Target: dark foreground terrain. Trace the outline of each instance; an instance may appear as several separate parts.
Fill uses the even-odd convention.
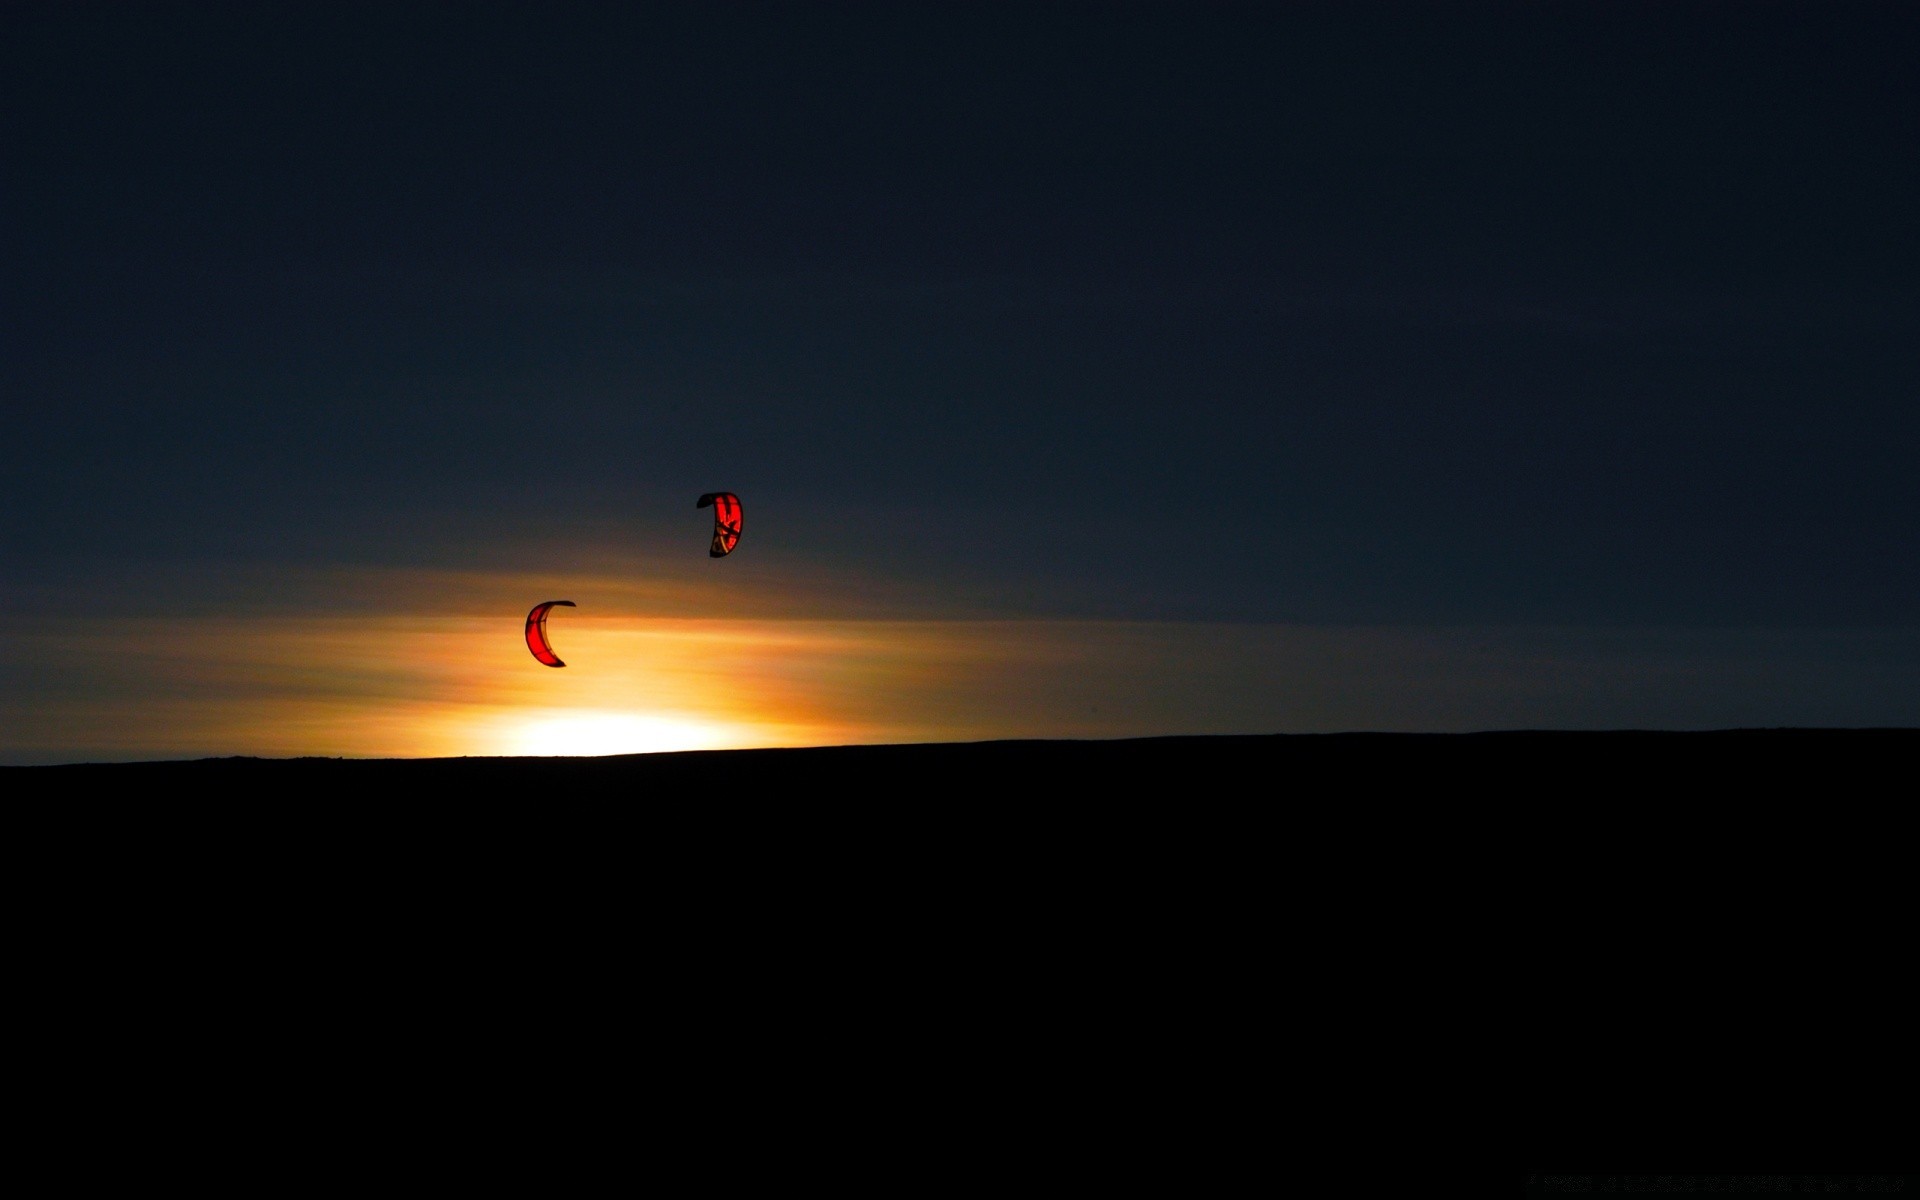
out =
[[[602,757],[397,759],[251,758],[0,768],[0,776],[22,793],[104,789],[120,798],[186,789],[192,795],[271,797],[311,793],[349,802],[378,797],[418,799],[500,798],[574,803],[597,799],[664,801],[686,802],[763,803],[797,798],[931,798],[964,790],[975,801],[1148,798],[1202,802],[1299,799],[1304,787],[1366,797],[1390,788],[1398,799],[1447,792],[1458,798],[1535,798],[1605,787],[1704,795],[1733,786],[1788,784],[1845,789],[1863,786],[1868,769],[1909,763],[1920,748],[1920,729],[1743,729],[1706,732],[1498,732],[1467,734],[1348,733],[1325,735],[1199,736],[1088,741],[1048,740],[686,752]]]
[[[551,1185],[587,1152],[650,1178],[671,1163],[796,1178],[946,1179],[970,1171],[1000,1190],[1032,1144],[1093,1164],[1185,1191],[1232,1191],[1234,1156],[1261,1163],[1297,1144],[1345,1165],[1393,1161],[1369,1115],[1405,1107],[1388,1093],[1474,1094],[1488,1077],[1510,1081],[1530,1147],[1633,1119],[1686,1132],[1803,1102],[1865,1128],[1905,1110],[1852,1102],[1851,1072],[1885,1075],[1887,1029],[1905,1028],[1911,992],[1892,985],[1910,939],[1907,808],[1920,731],[1759,731],[1215,737],[685,753],[600,759],[250,760],[0,769],[13,914],[11,944],[21,1037],[59,1063],[32,1094],[79,1129],[151,1129],[141,1168],[204,1171],[236,1145],[280,1147],[290,1131],[330,1140],[325,1155],[277,1149],[287,1179],[337,1150],[447,1136],[446,1160],[526,1184]],[[169,1119],[205,1127],[209,1089],[225,1096],[211,1142],[170,1136]],[[1783,1058],[1781,1031],[1813,1028],[1818,1054]],[[1395,1194],[1354,1182],[1316,1195]]]
[[[1156,892],[1184,907],[1216,895],[1224,912],[1269,903],[1275,888],[1320,874],[1375,880],[1482,859],[1560,882],[1616,872],[1616,863],[1667,863],[1750,860],[1778,879],[1795,877],[1784,859],[1843,842],[1848,856],[1871,856],[1901,841],[1920,729],[1760,729],[1707,732],[1495,732],[1452,736],[1378,733],[998,742],[696,752],[589,758],[249,759],[0,768],[1,818],[21,870],[50,872],[69,900],[205,892],[232,906],[269,894],[344,910],[382,896],[457,896],[465,921],[492,905],[554,905],[564,896],[625,913],[636,903],[665,906],[680,929],[752,905],[771,921],[794,896],[829,905],[837,895],[876,918],[902,897],[937,893],[955,904],[999,905],[1026,887]],[[1484,863],[1453,877],[1463,889],[1493,884]]]

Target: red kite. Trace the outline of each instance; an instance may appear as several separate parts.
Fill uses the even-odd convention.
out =
[[[737,496],[729,492],[704,493],[697,502],[696,508],[713,507],[715,524],[709,553],[712,558],[724,557],[736,547],[741,536],[742,520],[742,507]]]
[[[575,607],[574,601],[556,600],[539,603],[529,613],[526,620],[525,635],[528,648],[537,660],[550,667],[562,667],[566,665],[554,652],[546,636],[546,626],[549,610],[557,606]]]

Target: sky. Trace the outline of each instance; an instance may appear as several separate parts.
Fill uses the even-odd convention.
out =
[[[1902,3],[676,4],[8,3],[0,9],[0,595],[17,622],[0,649],[0,763],[249,755],[413,756],[1178,733],[1920,724],[1920,87],[1920,6]],[[742,497],[740,549],[713,561],[700,493]],[[527,609],[560,597],[549,630],[567,668],[542,668],[520,640]]]

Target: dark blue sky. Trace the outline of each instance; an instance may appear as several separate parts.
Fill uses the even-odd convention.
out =
[[[1920,625],[1920,233],[1920,6],[1900,3],[410,5],[17,4],[0,9],[4,161],[0,575],[44,585],[117,571],[136,599],[143,571],[177,563],[434,565],[519,570],[690,536],[698,493],[728,487],[748,502],[747,550],[826,572],[895,578],[1011,613],[1268,621],[1698,626]]]

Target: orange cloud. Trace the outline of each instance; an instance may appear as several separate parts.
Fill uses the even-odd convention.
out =
[[[784,614],[714,615],[713,588],[584,574],[570,578],[365,570],[280,578],[282,597],[226,580],[232,610],[143,617],[59,613],[0,642],[0,762],[43,762],[235,755],[380,757],[608,753],[735,747],[1317,731],[1649,727],[1872,723],[1872,713],[1910,707],[1920,643],[1913,630],[1707,632],[1362,628],[809,615],[830,599],[824,587]],[[528,655],[521,633],[527,607],[553,597],[580,603],[554,616],[548,630],[567,667],[545,668]]]

